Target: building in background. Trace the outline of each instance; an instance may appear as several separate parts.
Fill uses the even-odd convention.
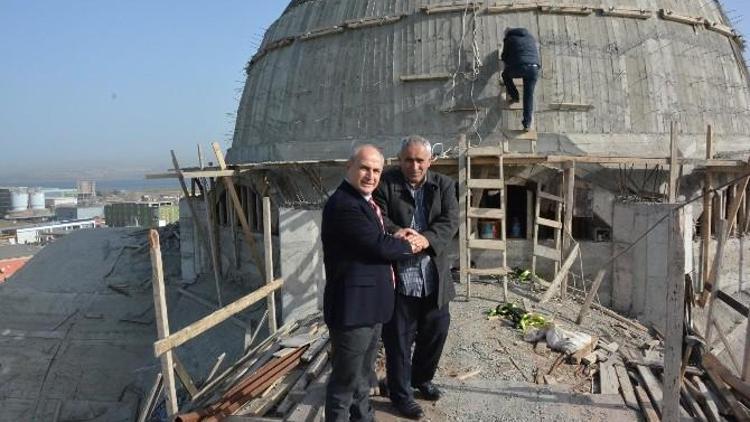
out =
[[[63,221],[69,220],[70,221],[90,219],[99,218],[103,218],[105,214],[103,205],[93,205],[89,206],[61,206],[56,208],[55,210],[56,220]]]
[[[45,199],[45,204],[47,208],[54,209],[64,206],[73,206],[77,205],[77,199],[75,195],[73,197],[65,196],[56,197],[52,197],[46,196]]]
[[[92,180],[79,180],[77,183],[77,198],[79,203],[85,203],[93,201],[96,197],[96,182]]]
[[[179,207],[172,202],[166,201],[160,202],[133,202],[109,204],[105,206],[104,212],[106,223],[109,227],[129,227],[136,226],[152,228],[165,226],[179,220]]]
[[[94,228],[99,225],[96,219],[88,219],[61,223],[50,223],[15,227],[2,230],[1,235],[11,235],[15,237],[15,241],[17,245],[32,244],[44,244],[50,242],[56,238],[67,234],[73,231],[81,229]]]

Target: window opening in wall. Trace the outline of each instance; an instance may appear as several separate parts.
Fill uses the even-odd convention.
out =
[[[524,186],[509,185],[507,188],[507,220],[506,234],[507,238],[512,238],[523,239],[528,238],[527,226],[529,215],[527,196],[528,189]]]

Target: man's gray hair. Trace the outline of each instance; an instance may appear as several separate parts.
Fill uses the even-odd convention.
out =
[[[361,151],[366,148],[372,148],[377,151],[382,161],[385,161],[382,152],[379,148],[372,144],[361,144],[353,147],[351,153],[349,157],[349,162],[354,162],[357,158]]]
[[[416,135],[412,135],[403,139],[402,142],[400,151],[399,156],[408,148],[415,145],[422,146],[432,155],[432,145],[429,140],[421,136]]]

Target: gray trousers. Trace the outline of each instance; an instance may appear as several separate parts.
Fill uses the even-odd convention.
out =
[[[326,391],[325,418],[326,422],[361,421],[366,422],[373,421],[374,416],[369,397],[370,383],[370,377],[377,354],[382,324],[371,326],[341,329],[329,329],[332,348],[332,370]]]

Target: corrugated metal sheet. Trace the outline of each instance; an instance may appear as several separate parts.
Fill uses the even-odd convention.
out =
[[[677,119],[685,136],[681,144],[682,154],[699,156],[706,123],[714,123],[720,151],[750,149],[749,88],[728,36],[705,28],[656,18],[659,9],[673,9],[675,14],[721,21],[720,9],[712,0],[567,0],[553,5],[648,9],[655,14],[648,20],[603,16],[541,13],[537,11],[494,14],[473,11],[432,14],[423,13],[420,8],[445,2],[410,0],[296,0],[267,32],[262,49],[277,40],[342,25],[352,19],[406,15],[395,23],[356,29],[306,39],[269,51],[249,65],[247,81],[240,104],[234,138],[228,157],[231,162],[341,158],[346,157],[353,143],[372,142],[384,145],[388,154],[393,154],[401,137],[417,132],[437,141],[453,144],[456,134],[467,131],[482,139],[497,137],[501,130],[520,126],[520,111],[504,110],[498,97],[500,93],[498,50],[506,27],[525,26],[539,38],[543,69],[536,96],[536,122],[542,150],[573,152],[630,151],[636,146],[649,146],[665,152],[670,119]],[[594,105],[590,111],[557,111],[549,106],[560,101]],[[453,74],[448,80],[401,82],[401,75]],[[514,5],[537,3],[515,0]]]

